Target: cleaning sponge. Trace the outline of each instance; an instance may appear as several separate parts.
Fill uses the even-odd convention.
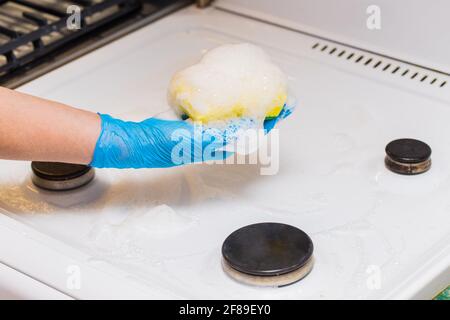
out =
[[[276,117],[281,111],[287,99],[287,79],[284,73],[272,62],[267,54],[260,48],[251,44],[244,43],[223,45],[207,52],[198,63],[176,73],[169,84],[168,99],[170,105],[181,117],[188,117],[195,121],[205,123],[233,118],[248,117],[260,119]]]

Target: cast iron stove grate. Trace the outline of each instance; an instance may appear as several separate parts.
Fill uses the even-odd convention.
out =
[[[68,1],[54,0],[0,0],[0,83],[4,76],[12,71],[22,67],[80,37],[114,20],[124,16],[140,8],[141,4],[140,0],[72,0]],[[74,10],[66,10],[71,6],[79,11],[80,28],[68,28],[68,19],[74,14]]]
[[[193,0],[0,0],[0,85],[11,88],[15,88],[110,42],[120,37],[160,18],[193,3]],[[70,30],[67,26],[67,21],[73,21],[73,15],[74,9],[79,9],[80,27]]]

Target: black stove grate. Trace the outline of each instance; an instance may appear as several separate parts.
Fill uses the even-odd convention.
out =
[[[143,1],[135,0],[71,0],[67,1],[61,0],[0,0],[0,80],[7,74],[34,61],[40,57],[44,56],[72,41],[105,25],[112,21],[120,18],[140,9]],[[73,21],[74,8],[79,14],[80,28],[68,28],[68,20]],[[68,11],[69,7],[73,9]]]

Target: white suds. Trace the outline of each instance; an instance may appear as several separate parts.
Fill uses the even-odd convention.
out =
[[[168,91],[168,99],[171,106],[179,114],[187,114],[194,120],[204,122],[223,120],[234,117],[247,117],[255,119],[264,119],[266,115],[274,110],[280,111],[286,101],[287,93],[287,77],[270,59],[268,55],[260,48],[252,44],[245,43],[241,44],[230,44],[221,46],[206,53],[199,63],[180,71],[173,76]]]

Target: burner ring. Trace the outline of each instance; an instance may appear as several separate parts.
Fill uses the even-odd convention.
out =
[[[421,174],[429,170],[431,166],[431,148],[425,143],[421,141],[413,139],[399,139],[391,142],[387,145],[385,151],[386,151],[385,164],[387,168],[396,173],[407,175]]]
[[[385,160],[385,164],[388,169],[396,173],[406,175],[414,175],[423,173],[429,170],[431,166],[431,159],[429,159],[423,162],[419,163],[412,164],[408,163],[404,164],[404,163],[397,162],[386,156]]]
[[[222,267],[226,274],[236,281],[246,284],[254,286],[277,287],[281,287],[290,285],[297,282],[301,280],[309,274],[312,270],[314,263],[314,259],[312,256],[304,265],[296,270],[286,273],[280,275],[268,276],[262,276],[247,274],[239,271],[233,268],[223,259],[222,262]]]
[[[83,186],[89,183],[95,177],[95,171],[92,167],[84,165],[53,162],[31,162],[32,173],[33,173],[31,178],[33,183],[40,188],[53,191],[63,191],[75,189]]]
[[[227,237],[222,246],[223,266],[225,272],[237,280],[246,283],[260,285],[280,286],[289,284],[298,281],[311,271],[312,265],[313,243],[309,236],[301,230],[295,227],[289,225],[278,223],[258,223],[241,228],[235,231]]]

